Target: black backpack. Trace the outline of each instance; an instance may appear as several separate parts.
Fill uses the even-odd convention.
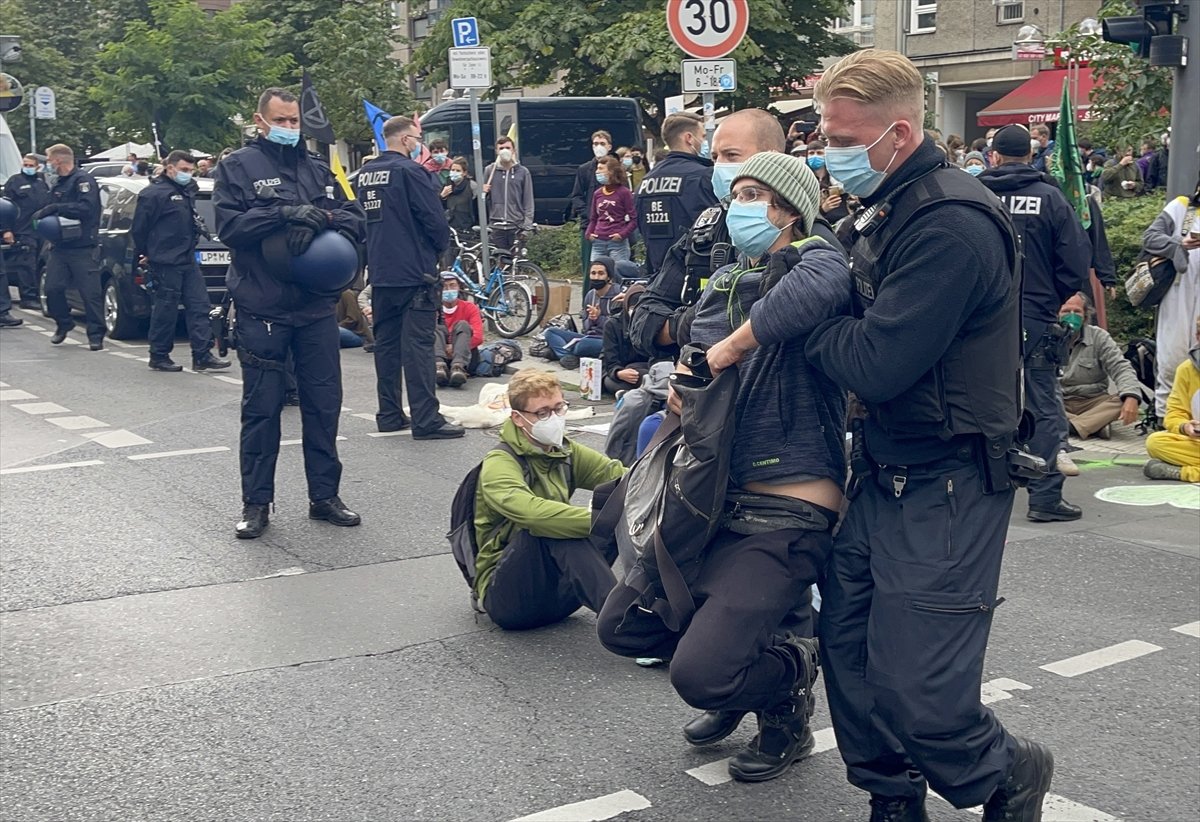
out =
[[[1139,382],[1152,389],[1155,385],[1156,379],[1156,341],[1143,338],[1130,339],[1123,355],[1131,364]]]
[[[446,536],[450,543],[451,552],[464,578],[473,591],[476,574],[476,561],[479,550],[476,538],[475,525],[476,499],[482,464],[482,459],[462,480],[452,501],[450,516],[450,529]],[[521,456],[507,443],[501,442],[492,450],[506,452],[519,464],[527,485],[531,482],[532,476],[527,460]],[[499,525],[488,537],[493,536]]]

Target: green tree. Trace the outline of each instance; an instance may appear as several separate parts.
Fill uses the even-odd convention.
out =
[[[338,15],[315,21],[303,48],[308,68],[319,96],[337,136],[351,143],[370,144],[373,135],[363,113],[362,100],[366,99],[392,113],[411,112],[415,106],[402,66],[390,56],[399,38],[392,28],[393,16],[390,5],[386,0],[346,0]]]
[[[248,20],[269,22],[271,27],[266,46],[267,54],[274,57],[291,56],[294,68],[285,79],[285,83],[296,84],[300,83],[300,69],[309,63],[305,45],[311,37],[311,29],[320,21],[332,21],[338,17],[348,0],[245,0],[242,4]],[[391,20],[390,16],[386,26],[390,28]]]
[[[661,109],[663,98],[681,93],[680,60],[687,56],[675,46],[666,27],[665,4],[659,0],[627,0],[619,3],[608,0],[454,0],[413,56],[410,72],[425,72],[435,83],[448,77],[446,49],[451,43],[450,19],[457,16],[478,17],[483,42],[492,48],[494,85],[490,92],[493,97],[504,87],[540,85],[562,79],[565,95],[627,95],[640,99],[649,126],[657,133],[663,117]],[[832,18],[845,11],[846,0],[750,0],[750,27],[746,37],[730,57],[738,60],[739,91],[731,97],[735,107],[765,107],[775,90],[798,88],[819,66],[821,58],[851,52],[853,44],[829,31]]]
[[[97,79],[88,90],[90,98],[104,108],[111,138],[148,141],[151,122],[159,122],[161,140],[171,146],[216,150],[235,141],[237,133],[230,117],[249,112],[258,91],[275,83],[292,67],[288,56],[269,57],[264,50],[272,25],[265,21],[250,22],[239,4],[208,17],[192,0],[150,0],[151,23],[138,20],[125,23],[123,39],[107,44],[97,57]]]
[[[1096,82],[1090,96],[1090,116],[1086,132],[1095,142],[1113,147],[1132,145],[1136,149],[1141,140],[1150,137],[1156,138],[1169,126],[1173,79],[1171,68],[1149,66],[1148,61],[1138,56],[1128,45],[1103,41],[1098,37],[1086,38],[1080,35],[1077,24],[1053,38],[1075,45],[1086,42],[1087,46],[1078,50],[1087,58]],[[1131,16],[1138,12],[1128,0],[1104,0],[1098,17]]]

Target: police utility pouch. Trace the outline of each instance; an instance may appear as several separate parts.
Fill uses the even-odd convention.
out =
[[[74,241],[82,238],[83,234],[82,226],[80,220],[59,216],[58,220],[61,233],[61,241]]]

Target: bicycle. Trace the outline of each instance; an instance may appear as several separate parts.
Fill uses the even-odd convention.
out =
[[[455,230],[451,229],[451,238],[459,252],[450,269],[481,308],[496,331],[501,337],[510,338],[527,333],[539,324],[547,311],[549,284],[545,274],[537,265],[524,257],[525,249],[519,241],[516,249],[506,250],[490,247],[491,271],[485,279],[483,275],[481,257],[482,242],[471,245],[465,244]]]

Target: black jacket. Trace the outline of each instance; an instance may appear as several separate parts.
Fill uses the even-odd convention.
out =
[[[472,227],[478,225],[478,205],[475,191],[476,183],[468,178],[464,178],[458,183],[450,182],[451,192],[444,200],[448,225],[459,233],[460,239],[465,240]]]
[[[18,172],[4,184],[3,195],[14,203],[18,209],[17,222],[12,232],[16,237],[28,240],[34,236],[32,221],[34,213],[45,206],[50,202],[49,190],[44,177],[41,173],[31,176]]]
[[[345,199],[329,167],[319,156],[310,154],[301,146],[289,148],[260,138],[229,155],[214,170],[214,202],[217,234],[233,253],[226,280],[238,308],[267,321],[303,326],[334,313],[337,297],[319,296],[279,279],[266,268],[260,245],[265,238],[287,227],[281,210],[284,205],[312,204],[325,211],[330,226],[360,243],[365,235],[365,218],[360,204]]]
[[[581,232],[585,228],[589,218],[592,196],[597,185],[595,177],[598,160],[593,158],[577,168],[573,189],[570,196],[571,202],[571,218],[579,223]]]
[[[449,227],[445,210],[426,170],[407,156],[389,149],[362,167],[356,181],[357,195],[367,214],[367,255],[370,278],[373,287],[410,287],[431,284],[437,277],[437,258],[449,246]]]
[[[639,366],[639,370],[644,373],[646,369],[645,357],[640,356],[634,346],[628,330],[629,313],[623,308],[613,314],[604,326],[601,358],[604,377],[614,382],[621,382],[617,376],[617,372],[635,364]],[[629,388],[635,387],[632,383]]]
[[[58,248],[94,248],[97,244],[101,207],[98,184],[89,174],[76,165],[69,174],[59,177],[49,194],[50,202],[39,211],[41,216],[55,215],[80,221],[82,234],[79,238],[52,244]]]
[[[181,266],[191,264],[194,260],[197,231],[194,201],[198,187],[193,181],[184,187],[160,174],[139,192],[131,233],[137,255],[146,255],[151,265]]]
[[[1093,255],[1091,244],[1075,212],[1052,178],[1024,163],[1010,163],[983,172],[978,179],[1004,202],[1021,237],[1024,254],[1024,272],[1022,310],[1023,324],[1032,334],[1037,325],[1056,322],[1060,306],[1078,291],[1089,291],[1089,265]]]
[[[1145,180],[1146,189],[1166,188],[1168,181],[1169,149],[1161,148],[1155,152],[1150,161],[1148,171]]]
[[[650,277],[657,271],[670,247],[689,230],[702,211],[718,202],[712,187],[713,161],[686,152],[672,151],[645,176],[636,194],[638,225],[646,244],[647,268]]]

